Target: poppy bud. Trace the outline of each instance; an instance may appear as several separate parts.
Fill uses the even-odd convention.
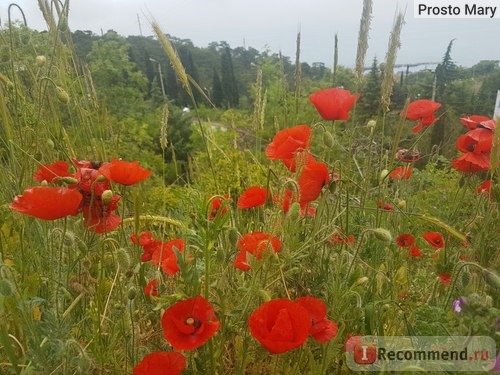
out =
[[[46,57],[43,55],[40,55],[36,56],[36,65],[39,67],[43,67],[41,66],[45,65],[46,61]]]
[[[325,131],[323,134],[323,141],[326,147],[331,148],[334,146],[335,142],[333,136],[329,131]]]
[[[384,169],[380,172],[379,179],[381,181],[383,181],[388,175],[390,173],[389,170],[385,169]]]
[[[377,239],[384,242],[392,242],[392,234],[387,229],[381,228],[377,228],[371,230]]]
[[[95,180],[95,182],[100,183],[98,182],[103,182],[107,180],[105,176],[103,175],[99,175]]]
[[[262,298],[263,298],[264,302],[267,302],[271,300],[271,296],[269,292],[265,290],[260,289],[262,290],[259,290],[259,293]]]
[[[41,181],[41,186],[48,186],[48,182],[45,180]]]
[[[377,121],[372,119],[367,122],[367,127],[371,129],[374,129],[375,128],[377,123],[375,122]]]
[[[123,248],[119,248],[116,253],[116,261],[121,270],[127,270],[130,268],[131,264],[131,259],[130,254],[127,250]]]
[[[76,178],[70,177],[61,177],[63,178],[59,178],[58,181],[69,185],[74,185],[78,183],[79,182]]]
[[[104,205],[108,205],[112,200],[114,195],[112,190],[108,190],[110,189],[103,191],[102,195],[101,193],[101,198],[102,202]]]
[[[57,98],[61,103],[65,104],[69,103],[70,98],[68,93],[62,88],[58,86],[56,88],[56,92]]]
[[[48,138],[50,139],[47,139],[46,143],[49,148],[54,149],[55,145],[53,141],[51,140],[53,139]]]
[[[127,298],[131,301],[134,300],[137,294],[137,291],[135,287],[130,287],[127,294]]]
[[[354,286],[362,285],[366,284],[369,280],[369,278],[365,276],[358,278],[354,284]]]
[[[408,275],[407,277],[408,272],[406,271],[408,271],[407,267],[403,266],[401,266],[396,272],[396,273],[394,276],[394,282],[399,285],[406,285],[408,282]]]
[[[485,269],[484,269],[482,273],[485,280],[490,286],[498,290],[500,290],[500,276],[495,273],[492,271]]]
[[[287,215],[290,221],[297,221],[299,218],[300,217],[301,209],[299,202],[293,202],[290,206],[289,210]]]
[[[406,201],[401,199],[401,200],[398,201],[397,206],[399,209],[404,210],[406,209]]]

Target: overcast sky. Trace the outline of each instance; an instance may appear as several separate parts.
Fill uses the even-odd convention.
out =
[[[297,30],[301,30],[301,60],[309,63],[323,62],[328,66],[332,66],[334,34],[339,34],[339,64],[353,67],[356,53],[359,25],[363,0],[71,0],[69,25],[72,30],[90,30],[97,34],[111,29],[123,35],[140,35],[139,16],[143,35],[153,35],[147,17],[154,17],[166,33],[185,39],[191,39],[196,46],[205,47],[212,41],[226,41],[234,48],[240,46],[253,47],[260,51],[268,47],[271,52],[280,52],[294,59]],[[414,0],[374,0],[373,14],[366,65],[376,56],[379,62],[384,61],[393,20],[397,10],[405,11],[405,22],[401,37],[401,47],[398,53],[397,63],[440,62],[450,40],[455,38],[452,53],[453,60],[459,65],[470,66],[481,60],[500,59],[500,18],[486,19],[427,19],[415,18],[413,12]],[[36,0],[16,0],[25,12],[29,27],[40,30],[45,28]],[[0,0],[0,13],[2,28],[6,26],[8,4],[12,0]],[[20,18],[18,11],[13,9],[13,18]],[[500,4],[500,0],[491,0]]]

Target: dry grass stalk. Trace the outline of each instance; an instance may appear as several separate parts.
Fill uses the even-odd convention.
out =
[[[296,48],[295,71],[295,94],[294,92],[295,100],[295,116],[297,117],[298,113],[299,101],[300,96],[301,76],[300,52],[301,36],[300,30],[297,34],[296,44]]]
[[[167,127],[169,116],[169,111],[168,102],[163,105],[162,111],[162,115],[160,131],[160,145],[162,150],[164,151],[167,146],[168,142],[167,137]]]
[[[261,114],[262,108],[262,69],[257,70],[257,75],[255,85],[255,95],[254,106],[253,121],[256,127],[257,127],[260,121]]]
[[[381,88],[381,107],[384,112],[388,112],[389,110],[390,100],[392,92],[394,75],[394,68],[397,55],[397,51],[400,47],[400,35],[404,21],[404,14],[401,12],[397,14],[390,37],[388,51],[386,57],[386,61],[383,73],[383,78]]]
[[[359,81],[363,74],[364,68],[364,64],[366,53],[368,49],[368,37],[371,23],[373,2],[372,0],[364,0],[363,5],[362,17],[361,20],[358,38],[357,53],[356,60],[355,75],[357,80]]]
[[[336,32],[334,39],[334,54],[333,65],[333,69],[332,76],[333,74],[332,84],[334,88],[336,85],[336,79],[338,68],[338,54],[339,56],[338,47],[338,35]]]
[[[152,27],[158,38],[164,50],[167,55],[174,70],[178,78],[186,91],[191,98],[193,97],[192,91],[189,82],[187,74],[178,55],[169,39],[165,35],[156,21],[151,22]]]

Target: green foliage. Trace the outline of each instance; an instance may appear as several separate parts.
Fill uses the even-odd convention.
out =
[[[145,112],[144,103],[144,92],[146,91],[147,83],[146,77],[138,71],[135,64],[129,59],[129,46],[124,38],[114,32],[110,31],[100,39],[93,42],[91,51],[87,56],[89,66],[93,79],[93,83],[98,93],[99,100],[105,104],[113,114],[119,118],[124,118],[131,115],[135,115],[134,111]]]
[[[358,102],[357,108],[361,111],[360,115],[365,119],[368,119],[368,116],[372,116],[378,112],[380,103],[381,87],[381,82],[379,69],[377,60],[378,59],[374,58],[370,72],[366,78],[366,82],[361,91],[363,94],[360,98]]]
[[[237,107],[239,102],[239,96],[237,84],[234,73],[233,65],[232,61],[231,50],[229,47],[224,47],[221,52],[221,83],[222,89],[224,96],[224,102],[226,107]]]

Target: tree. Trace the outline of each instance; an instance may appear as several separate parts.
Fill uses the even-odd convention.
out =
[[[137,70],[136,64],[129,59],[129,50],[130,46],[125,39],[113,31],[109,31],[100,39],[93,42],[91,51],[88,55],[88,62],[92,75],[94,84],[97,90],[99,98],[113,114],[118,118],[123,118],[135,113],[140,112],[145,110],[144,101],[144,96],[147,91],[148,80],[141,72]]]
[[[435,94],[433,99],[441,103],[446,103],[447,86],[455,79],[457,67],[455,63],[452,60],[451,55],[451,51],[454,39],[452,39],[448,45],[442,61],[435,69]],[[444,141],[445,130],[444,125],[444,116],[433,125],[430,146],[437,145],[440,149]]]
[[[474,111],[475,113],[490,116],[493,114],[496,99],[497,91],[500,90],[500,69],[498,66],[493,72],[485,76],[476,97],[476,101]]]
[[[221,59],[221,83],[225,99],[225,103],[227,107],[237,107],[239,103],[239,96],[238,89],[235,77],[234,72],[231,53],[231,49],[227,46],[222,50]]]
[[[224,100],[224,95],[220,79],[216,69],[213,70],[212,89],[212,93],[211,97],[213,104],[217,107],[222,107]]]
[[[371,115],[372,116],[376,114],[378,110],[380,104],[381,86],[380,71],[378,65],[377,59],[374,57],[370,72],[366,78],[366,81],[363,89],[362,94],[359,100],[358,107],[365,116],[366,117]]]

